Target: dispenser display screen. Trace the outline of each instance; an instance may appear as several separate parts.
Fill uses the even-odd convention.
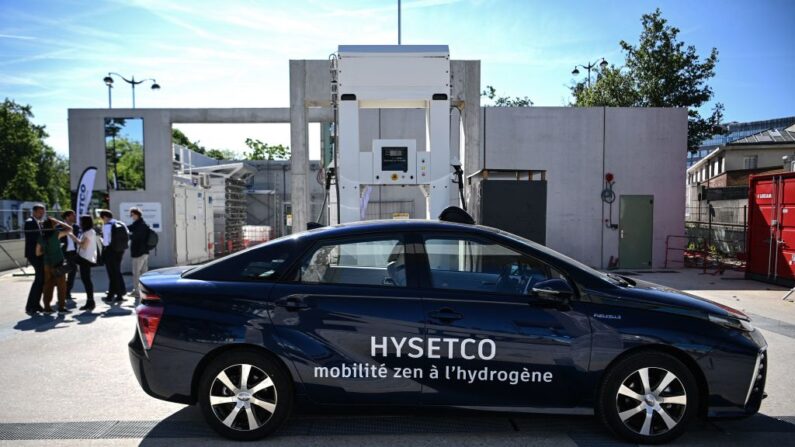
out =
[[[382,171],[394,171],[407,172],[409,163],[408,158],[408,147],[382,147],[381,168]]]

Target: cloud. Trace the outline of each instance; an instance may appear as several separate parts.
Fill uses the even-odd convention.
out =
[[[0,39],[6,39],[27,40],[34,40],[37,38],[30,36],[20,35],[4,34],[0,34]]]
[[[16,76],[0,73],[0,85],[15,86],[37,86],[40,84],[32,79],[28,77],[24,77]]]

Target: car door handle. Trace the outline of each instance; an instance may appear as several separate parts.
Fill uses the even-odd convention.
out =
[[[284,308],[288,311],[296,311],[309,308],[309,307],[303,300],[303,296],[290,295],[292,296],[285,297],[275,301],[275,305]]]
[[[443,308],[438,310],[429,312],[429,316],[434,319],[444,322],[450,322],[459,320],[463,318],[462,314],[456,312],[449,308]]]

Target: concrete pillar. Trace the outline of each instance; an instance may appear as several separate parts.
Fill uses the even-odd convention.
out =
[[[308,142],[307,111],[305,103],[306,93],[306,60],[291,60],[289,68],[290,78],[290,115],[291,157],[290,161],[291,169],[291,184],[292,232],[296,233],[306,230],[307,224],[310,220],[310,204],[308,179],[309,163]]]
[[[480,97],[481,88],[480,83],[480,61],[466,61],[464,64],[464,80],[463,84],[464,108],[462,115],[465,145],[464,150],[465,157],[462,161],[464,165],[465,178],[482,167],[481,142]]]

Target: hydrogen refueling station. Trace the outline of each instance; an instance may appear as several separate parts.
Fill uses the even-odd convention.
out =
[[[160,247],[149,257],[152,267],[201,262],[244,247],[243,227],[250,224],[263,194],[274,194],[277,186],[260,187],[257,178],[258,167],[248,161],[214,161],[173,145],[173,123],[290,123],[291,158],[282,165],[282,202],[275,214],[282,230],[273,236],[305,230],[311,222],[327,225],[382,217],[434,219],[449,205],[465,208],[478,223],[504,229],[543,244],[597,268],[658,268],[665,262],[665,235],[679,233],[684,224],[684,173],[681,156],[687,145],[687,110],[683,108],[543,107],[481,107],[481,61],[451,59],[448,45],[341,45],[328,60],[289,60],[290,106],[278,108],[217,108],[69,109],[69,132],[71,187],[75,190],[86,167],[97,167],[94,197],[104,197],[110,209],[123,217],[131,203],[143,207],[148,221],[160,232]],[[119,122],[130,132],[137,131],[143,151],[145,181],[133,188],[119,187],[109,162],[108,139],[119,133]],[[324,135],[322,160],[309,160],[308,123],[321,123]],[[370,211],[394,202],[411,205],[389,215]]]

